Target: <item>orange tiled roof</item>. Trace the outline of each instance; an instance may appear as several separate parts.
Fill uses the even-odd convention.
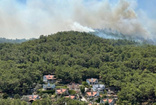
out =
[[[55,76],[53,75],[45,75],[45,76],[48,80],[53,79],[57,79],[53,77]]]
[[[74,96],[66,96],[66,98],[74,99],[76,97]]]
[[[87,95],[90,96],[94,96],[98,93],[96,92],[87,92]]]
[[[62,94],[68,89],[58,89],[56,90],[58,94]]]
[[[108,99],[108,103],[111,103],[113,100],[114,99]],[[107,99],[102,100],[105,102],[107,102]]]
[[[94,78],[90,78],[92,79],[88,79],[90,83],[91,82],[94,82],[98,79]]]
[[[88,105],[93,105],[90,103]],[[96,105],[99,105],[98,103]],[[94,104],[95,105],[95,104]]]
[[[35,99],[39,96],[37,95],[30,95],[29,98],[29,100],[37,100]]]

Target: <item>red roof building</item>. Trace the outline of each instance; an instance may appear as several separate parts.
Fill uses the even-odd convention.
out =
[[[76,96],[72,95],[68,95],[70,96],[65,96],[66,98],[75,99],[76,99]]]
[[[56,79],[55,76],[56,75],[44,75],[43,77],[43,81],[46,82],[50,82],[54,83]]]
[[[62,95],[61,94],[67,95],[68,94],[68,90],[66,89],[56,89],[55,93],[58,95]]]
[[[93,85],[98,84],[98,79],[94,78],[89,78],[91,79],[87,79],[86,81],[89,85]]]
[[[98,91],[96,92],[86,92],[86,95],[90,98],[99,96],[99,92]]]
[[[110,105],[114,105],[114,99],[104,99],[100,102],[103,103],[104,103],[108,102],[109,104]]]

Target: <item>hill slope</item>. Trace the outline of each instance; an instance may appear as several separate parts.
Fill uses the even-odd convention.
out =
[[[156,73],[156,57],[156,46],[148,45],[139,45],[135,42],[124,40],[113,40],[103,39],[93,35],[85,33],[76,32],[70,31],[72,32],[60,32],[56,34],[47,36],[42,36],[38,39],[29,41],[19,44],[0,44],[0,89],[5,93],[13,95],[17,93],[20,94],[26,94],[30,93],[31,88],[35,87],[35,83],[42,83],[42,77],[44,74],[53,73],[55,72],[57,78],[67,80],[63,82],[72,82],[70,81],[79,82],[85,80],[90,77],[100,77],[103,82],[108,86],[113,86],[120,91],[118,95],[119,97],[119,103],[130,103],[135,104],[138,102],[146,101],[149,99],[153,100],[156,95]]]

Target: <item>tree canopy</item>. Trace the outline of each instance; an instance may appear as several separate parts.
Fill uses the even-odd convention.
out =
[[[37,83],[42,83],[42,79],[44,74],[55,73],[57,78],[65,81],[63,82],[80,82],[92,77],[100,78],[106,86],[114,86],[120,92],[118,93],[119,99],[118,103],[130,103],[134,104],[149,100],[154,100],[156,97],[156,52],[156,46],[152,45],[146,45],[141,44],[131,41],[126,40],[122,40],[104,39],[88,33],[71,31],[69,32],[59,32],[55,34],[46,36],[41,35],[39,39],[32,40],[18,44],[10,44],[8,43],[0,44],[0,89],[4,93],[11,95],[19,94],[20,95],[25,94],[29,94],[31,89],[35,87]]]

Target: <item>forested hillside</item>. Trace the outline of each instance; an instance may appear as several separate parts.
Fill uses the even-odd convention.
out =
[[[103,39],[93,35],[86,33],[75,32],[71,31],[72,32],[60,32],[56,34],[47,36],[42,36],[38,39],[29,41],[19,44],[0,44],[0,89],[2,92],[12,96],[15,94],[29,94],[31,88],[35,87],[36,83],[42,83],[42,75],[50,73],[55,73],[57,78],[65,80],[68,82],[74,81],[75,82],[80,82],[88,78],[93,77],[100,78],[106,86],[112,86],[116,87],[119,91],[118,96],[119,100],[118,103],[124,103],[127,105],[128,103],[135,104],[151,100],[149,101],[154,102],[156,98],[156,50],[156,46],[150,45],[141,45],[135,42],[126,40],[113,40]]]

